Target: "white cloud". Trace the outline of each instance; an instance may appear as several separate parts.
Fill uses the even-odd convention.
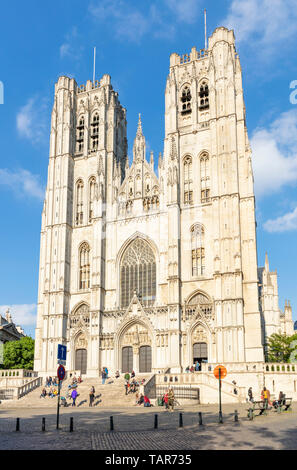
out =
[[[137,42],[142,38],[142,36],[148,32],[150,25],[149,19],[145,17],[142,13],[135,8],[132,8],[126,3],[121,0],[103,0],[89,6],[89,11],[96,21],[109,23],[118,38],[124,38],[130,41]],[[112,21],[114,25],[111,25]]]
[[[21,108],[17,115],[16,120],[17,129],[20,136],[29,140],[34,144],[44,141],[47,134],[47,121],[48,107],[47,103],[45,99],[38,99],[38,97],[34,97],[29,99],[27,103]]]
[[[0,169],[0,185],[8,187],[18,196],[29,196],[41,200],[41,202],[44,198],[45,189],[40,182],[40,177],[31,173],[30,171],[23,169],[16,171],[11,171],[7,169]]]
[[[67,58],[67,57],[71,59],[78,60],[81,58],[84,48],[80,45],[78,44],[79,40],[79,36],[76,27],[73,27],[70,33],[65,35],[65,42],[61,45],[59,50],[61,59]]]
[[[151,37],[171,39],[176,32],[176,22],[182,22],[190,25],[196,21],[198,12],[198,7],[201,1],[195,0],[166,0],[162,2],[151,2],[147,11],[143,13],[133,5],[129,5],[128,1],[118,0],[100,0],[89,5],[89,11],[95,20],[102,23],[103,22],[107,23],[114,32],[115,36],[119,39],[125,39],[132,42],[139,42],[148,33]]]
[[[195,23],[198,13],[198,7],[200,2],[196,0],[182,0],[184,1],[176,0],[165,0],[165,3],[176,17],[177,21],[184,22],[190,24]],[[201,23],[202,21],[202,12],[201,14]]]
[[[263,226],[265,230],[272,233],[273,232],[281,232],[297,230],[297,206],[293,211],[286,214],[275,219],[271,219],[266,222]]]
[[[276,53],[284,52],[280,44],[286,40],[286,45],[289,40],[293,39],[297,32],[297,15],[296,0],[233,0],[227,16],[222,23],[229,28],[234,29],[237,41],[242,42],[247,42],[253,46],[257,45],[256,53]]]
[[[15,304],[11,305],[0,305],[0,314],[5,317],[5,314],[8,308],[12,317],[12,321],[17,325],[24,326],[31,326],[36,324],[37,308],[36,304]]]
[[[287,184],[293,184],[297,182],[297,110],[293,109],[280,115],[268,128],[257,128],[252,135],[251,141],[251,145],[253,152],[253,164],[255,183],[255,191],[257,196],[261,196],[268,195],[281,189]]]

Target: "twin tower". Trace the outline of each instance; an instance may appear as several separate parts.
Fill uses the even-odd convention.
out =
[[[193,47],[189,55],[172,54],[165,92],[165,129],[164,150],[155,165],[153,152],[147,160],[145,139],[140,116],[133,148],[133,160],[130,166],[127,154],[126,112],[112,86],[109,75],[104,75],[101,80],[78,87],[74,79],[60,77],[56,85],[51,123],[50,152],[47,187],[42,216],[38,309],[36,332],[35,369],[44,375],[55,374],[57,362],[57,344],[67,345],[67,370],[97,377],[103,367],[120,371],[155,372],[170,369],[176,373],[196,362],[260,362],[264,360],[267,312],[263,309],[257,263],[254,190],[250,147],[247,134],[240,62],[236,52],[234,33],[221,26],[210,36],[208,49],[199,51]],[[270,332],[284,330],[284,316],[276,304],[273,318],[269,317]]]

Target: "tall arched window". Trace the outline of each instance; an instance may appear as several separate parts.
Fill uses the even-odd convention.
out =
[[[155,301],[156,293],[156,264],[154,254],[148,242],[140,238],[136,238],[128,247],[123,255],[120,267],[120,280],[121,306],[124,308],[128,306],[133,296],[135,290],[140,297],[141,302],[145,305],[151,305]]]
[[[83,152],[84,142],[84,117],[81,117],[78,122],[77,131],[77,140],[76,138],[77,144],[77,149],[76,149],[79,153]]]
[[[97,150],[99,141],[99,114],[97,113],[95,113],[91,125],[92,129],[91,134],[91,149],[93,150]]]
[[[90,264],[89,259],[90,249],[88,244],[87,243],[83,243],[80,248],[79,255],[80,268],[79,277],[79,289],[81,290],[88,289],[90,286]]]
[[[182,105],[181,110],[181,114],[184,115],[191,113],[191,101],[192,97],[191,96],[191,92],[189,86],[185,86],[182,91],[181,98]]]
[[[208,85],[206,81],[203,81],[200,86],[199,97],[199,110],[203,111],[209,108],[209,92]]]
[[[199,276],[204,275],[205,271],[205,259],[204,236],[204,228],[200,224],[196,224],[191,231],[191,241],[192,263],[192,276]]]
[[[201,202],[209,202],[210,200],[210,175],[209,160],[209,156],[207,153],[203,153],[200,158],[200,171],[201,193]]]
[[[76,189],[76,225],[82,225],[83,223],[83,197],[84,185],[82,180],[80,180],[77,182]]]
[[[89,222],[91,222],[93,218],[94,214],[94,209],[95,191],[96,180],[95,177],[92,177],[89,182]]]
[[[191,204],[193,201],[193,189],[192,168],[192,158],[189,156],[184,159],[184,203],[187,204]]]

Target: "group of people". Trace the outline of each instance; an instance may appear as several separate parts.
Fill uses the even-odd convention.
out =
[[[196,372],[200,370],[200,365],[198,361],[196,361],[191,367],[189,366],[186,367],[185,372],[187,373],[191,372],[192,373]]]
[[[133,370],[130,375],[127,371],[124,376],[125,382],[124,387],[125,385],[125,394],[127,395],[130,393],[135,393],[139,391],[141,392],[140,395],[144,396],[144,391],[142,388],[143,384],[144,386],[145,379],[142,379],[140,382],[135,380],[135,373]]]
[[[271,401],[270,391],[265,387],[264,386],[261,392],[261,399],[264,403],[264,406],[267,410],[268,406],[274,407],[276,410],[280,404],[284,403],[286,396],[282,391],[280,391],[278,399],[276,400]],[[252,387],[251,386],[248,390],[248,401],[252,403],[255,401],[253,395]]]
[[[175,397],[173,389],[170,387],[162,397],[161,402],[161,406],[165,406],[166,410],[173,412],[174,408],[174,405]]]
[[[108,369],[107,367],[103,367],[101,373],[102,381],[102,385],[104,385],[106,380],[107,378],[108,380]]]

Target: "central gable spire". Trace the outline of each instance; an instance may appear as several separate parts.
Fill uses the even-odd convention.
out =
[[[139,114],[138,126],[136,136],[134,141],[133,150],[133,161],[137,162],[141,162],[145,160],[146,151],[145,140],[142,129],[141,114]]]

